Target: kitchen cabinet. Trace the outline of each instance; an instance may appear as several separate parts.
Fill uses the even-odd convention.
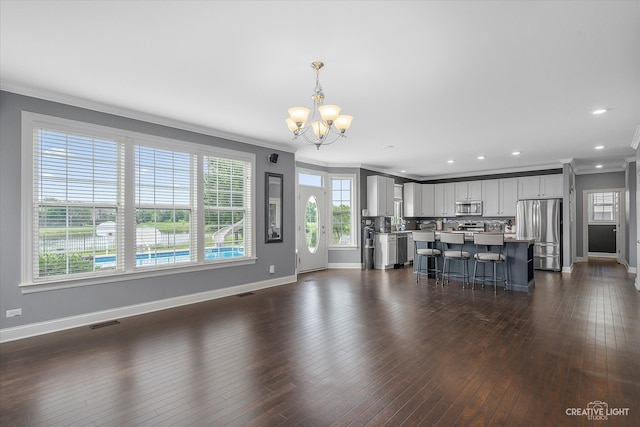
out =
[[[404,185],[404,217],[412,218],[425,217],[432,217],[436,216],[434,202],[435,184],[426,184],[408,183]]]
[[[492,217],[515,217],[516,213],[516,208],[518,197],[518,178],[508,178],[506,179],[500,179],[486,180],[482,182],[483,188],[483,216]]]
[[[455,216],[455,183],[444,183],[442,184],[435,184],[434,198],[435,216],[451,217]]]
[[[518,193],[519,199],[552,198],[559,198],[563,197],[562,184],[562,174],[555,174],[553,175],[548,175],[525,177],[519,178]]]
[[[547,175],[541,176],[541,185],[543,192],[543,196],[549,198],[563,198],[563,174],[556,174],[554,175]]]
[[[378,216],[393,216],[394,206],[394,180],[391,178],[380,176],[367,176],[367,203],[369,215],[373,217]]]
[[[414,249],[415,251],[414,244],[413,235],[410,231],[410,233],[407,233],[407,260],[408,262],[412,262],[414,258]]]
[[[482,200],[482,181],[471,181],[467,182],[459,182],[455,183],[455,200],[460,201],[477,201]]]
[[[435,184],[421,184],[422,198],[422,217],[432,217],[436,216],[435,203]]]
[[[422,211],[422,185],[417,183],[404,183],[404,190],[403,200],[404,208],[404,217],[411,218],[419,217],[423,216]]]
[[[374,268],[379,269],[393,268],[394,265],[397,259],[397,237],[395,234],[387,233],[376,233],[374,240]]]

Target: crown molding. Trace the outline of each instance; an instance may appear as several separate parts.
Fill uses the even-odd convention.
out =
[[[561,169],[562,165],[560,164],[545,164],[543,165],[539,165],[511,168],[489,170],[475,171],[453,174],[425,176],[419,178],[420,181],[424,181],[455,178],[473,177],[487,175],[491,175],[535,171],[541,171],[549,169]]]
[[[32,97],[44,100],[122,117],[196,133],[275,150],[292,153],[297,149],[286,144],[277,144],[204,126],[173,119],[113,105],[94,101],[83,98],[51,91],[48,91],[6,82],[0,82],[0,90],[24,96]]]
[[[624,168],[622,164],[621,166],[608,167],[599,169],[594,169],[590,167],[585,169],[579,170],[575,170],[575,174],[578,175],[595,174],[615,172],[624,172]]]

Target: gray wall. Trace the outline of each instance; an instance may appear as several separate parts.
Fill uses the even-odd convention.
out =
[[[571,270],[575,257],[576,225],[574,212],[576,208],[575,203],[575,172],[573,166],[569,163],[564,163],[563,168],[563,209],[562,213],[563,221],[562,239],[563,251],[562,268],[565,273]]]
[[[0,329],[40,322],[219,289],[277,278],[295,275],[295,163],[293,154],[122,117],[6,92],[0,93]],[[25,294],[18,287],[21,277],[21,115],[22,110],[148,134],[252,153],[256,155],[256,242],[257,264],[176,274],[150,278],[122,281],[104,284]],[[284,174],[284,191],[283,208],[284,218],[283,243],[265,244],[265,171]],[[5,310],[22,307],[23,315],[6,319]],[[277,164],[268,163],[267,156],[275,151],[280,156]],[[268,265],[275,265],[277,274],[269,275]]]
[[[587,254],[583,254],[583,190],[593,190],[619,188],[625,188],[625,172],[610,172],[604,173],[577,175],[576,180],[576,256],[586,258]]]
[[[630,267],[637,267],[637,246],[636,242],[637,238],[637,183],[636,179],[637,169],[637,162],[634,161],[629,163],[625,173],[626,189],[625,193],[626,213],[626,229],[627,235],[626,248],[627,262]]]

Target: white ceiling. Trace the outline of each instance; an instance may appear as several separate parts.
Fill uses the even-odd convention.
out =
[[[357,165],[399,175],[425,178],[482,174],[560,166],[560,161],[573,158],[579,173],[595,172],[594,165],[603,164],[603,170],[622,170],[625,159],[635,155],[631,144],[640,121],[640,1],[471,2],[366,1],[109,1],[0,1],[0,81],[2,89],[175,124],[295,152],[298,159],[326,165]],[[316,76],[309,64],[317,59],[326,63],[319,76],[328,103],[339,105],[355,118],[347,138],[319,150],[292,140],[284,122],[289,106],[310,106]],[[598,117],[590,113],[601,106],[611,111]],[[606,145],[604,151],[593,150],[595,145]],[[516,158],[510,154],[516,149],[523,153]]]

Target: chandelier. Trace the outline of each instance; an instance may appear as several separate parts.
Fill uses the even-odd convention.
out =
[[[313,113],[309,108],[303,107],[293,107],[287,110],[290,117],[286,119],[287,126],[293,134],[294,140],[301,136],[309,143],[314,144],[318,150],[321,145],[329,145],[335,142],[340,138],[346,137],[345,132],[350,126],[353,117],[349,115],[339,115],[341,108],[336,105],[324,105],[324,94],[321,86],[319,82],[319,71],[324,65],[322,61],[317,61],[310,64],[316,73],[316,84],[314,93],[311,97],[313,101]],[[310,124],[307,124],[310,115]]]

